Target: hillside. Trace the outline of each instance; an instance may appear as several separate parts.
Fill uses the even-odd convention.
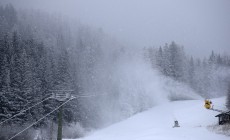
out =
[[[77,140],[139,140],[151,140],[155,139],[160,140],[185,140],[183,139],[200,140],[206,138],[210,140],[226,140],[230,138],[224,135],[216,134],[215,132],[208,130],[208,126],[217,125],[217,118],[214,117],[219,113],[212,111],[206,110],[203,106],[203,100],[188,100],[186,101],[177,101],[163,104],[152,108],[142,113],[136,115],[122,122],[113,125],[109,127],[95,132],[90,134],[84,138]],[[219,105],[223,104],[226,98],[220,98],[212,100],[212,101],[215,106],[220,109],[224,109],[224,107]],[[181,127],[177,128],[172,128],[175,119],[178,120]]]

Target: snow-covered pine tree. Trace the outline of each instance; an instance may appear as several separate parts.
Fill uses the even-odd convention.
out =
[[[170,52],[168,44],[166,43],[164,47],[163,48],[163,74],[167,76],[170,76]]]
[[[8,24],[8,28],[11,29],[17,22],[17,13],[14,7],[10,4],[9,4],[5,6],[4,11],[4,16]]]
[[[2,74],[1,77],[0,100],[1,107],[0,110],[0,120],[1,122],[7,119],[12,113],[10,109],[10,107],[8,97],[9,97],[8,95],[10,91],[10,72],[9,67],[8,65],[6,56],[4,54],[3,62],[2,60],[1,68],[0,70]]]
[[[228,109],[229,111],[230,109],[230,84],[228,84],[227,98],[226,101],[226,106]]]
[[[195,85],[194,75],[195,77],[195,66],[193,57],[191,57],[189,61],[188,70],[188,82],[190,86],[194,88],[195,87],[194,83]]]
[[[30,64],[28,60],[28,56],[27,55],[24,47],[24,43],[20,40],[17,32],[14,32],[13,35],[12,48],[13,52],[11,60],[10,79],[11,88],[10,95],[9,99],[11,100],[11,108],[14,112],[14,114],[18,113],[22,110],[27,108],[31,105],[28,103],[32,102],[33,95],[33,92],[31,92],[31,85],[33,77],[32,76],[32,72],[30,68]],[[31,115],[24,115],[22,114],[18,116],[13,119],[18,123],[23,123],[27,121],[32,119]],[[27,112],[22,112],[25,113]]]
[[[210,64],[216,64],[216,55],[213,50],[210,56],[208,61],[209,63]]]
[[[185,54],[183,49],[184,48],[179,46],[174,42],[172,42],[169,46],[169,50],[170,54],[169,58],[170,66],[169,65],[170,76],[176,80],[182,81],[185,73],[184,68],[185,63],[184,60],[186,60]]]
[[[159,70],[161,70],[159,71],[163,73],[164,71],[164,67],[163,69],[164,63],[164,59],[163,54],[164,56],[163,51],[163,50],[161,46],[160,45],[158,52],[157,50],[156,59],[157,63],[156,61]]]

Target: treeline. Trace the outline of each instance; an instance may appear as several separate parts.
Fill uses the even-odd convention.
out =
[[[74,81],[72,78],[73,73],[70,72],[70,55],[65,45],[63,37],[61,33],[57,35],[55,47],[46,47],[42,41],[43,40],[36,40],[33,35],[32,31],[22,32],[22,29],[28,28],[32,28],[32,26],[25,27],[19,19],[17,13],[12,5],[8,5],[4,7],[0,7],[0,58],[0,109],[0,122],[4,121],[18,113],[51,96],[51,90],[73,89],[74,85]],[[2,124],[1,128],[8,126],[14,126],[25,125],[34,122],[51,111],[60,104],[57,101],[50,99],[27,111],[23,112],[10,120]],[[64,113],[64,120],[67,122],[74,122],[74,110],[69,106]],[[54,113],[45,120],[34,126],[38,128],[47,126],[47,121],[52,121],[56,122],[56,113]]]
[[[157,68],[163,75],[173,78],[174,80],[188,84],[191,87],[198,93],[202,96],[206,98],[214,97],[218,97],[224,95],[226,95],[227,91],[227,86],[229,81],[230,71],[229,73],[230,65],[230,56],[217,54],[212,51],[210,57],[202,59],[195,58],[191,56],[189,57],[185,54],[184,47],[179,45],[174,42],[170,44],[165,44],[165,46],[157,48],[145,48],[144,53],[145,51],[145,58],[151,62],[153,68]]]
[[[17,11],[10,4],[5,6],[0,6],[0,90],[0,122],[4,121],[18,113],[22,110],[27,109],[43,100],[45,101],[35,107],[25,111],[0,125],[0,139],[3,140],[7,139],[38,120],[59,106],[61,103],[53,99],[45,100],[54,90],[73,90],[72,95],[80,97],[68,103],[63,107],[64,137],[76,138],[82,135],[86,131],[100,127],[106,126],[114,122],[121,120],[150,107],[154,104],[155,99],[150,90],[146,90],[146,84],[140,81],[140,77],[131,69],[135,69],[134,64],[130,64],[131,58],[136,59],[133,52],[133,48],[127,49],[117,41],[105,34],[102,29],[95,29],[63,17],[56,16],[47,14],[40,11]],[[38,140],[55,138],[57,126],[57,111],[56,111],[25,132],[14,139],[35,139],[35,136],[39,136]]]
[[[5,6],[0,6],[0,106],[0,122],[2,122],[22,111],[51,96],[52,90],[74,90],[73,95],[83,94],[85,90],[85,84],[93,81],[92,79],[94,75],[93,69],[97,59],[99,44],[96,44],[98,40],[92,36],[93,32],[88,28],[82,26],[77,32],[75,38],[71,40],[73,37],[69,27],[63,25],[67,24],[61,19],[58,19],[51,16],[45,16],[38,12],[31,12],[30,14],[17,12],[12,5],[7,5]],[[1,124],[0,139],[3,140],[9,138],[20,130],[16,130],[19,126],[23,128],[36,121],[60,105],[60,103],[54,99],[49,99],[29,110],[25,111],[8,121]],[[71,101],[71,103],[66,104],[63,114],[64,127],[72,123],[80,123],[85,126],[90,125],[89,120],[94,122],[98,114],[94,113],[95,116],[90,116],[91,112],[87,110],[80,104],[85,101]],[[34,129],[46,129],[53,123],[57,123],[57,112],[54,112],[45,119],[34,125]],[[32,133],[27,136],[31,138],[26,138],[26,134],[19,135],[16,139],[32,139],[36,133]],[[83,80],[86,82],[79,82]],[[81,134],[75,134],[76,136]],[[11,130],[9,131],[9,126]]]

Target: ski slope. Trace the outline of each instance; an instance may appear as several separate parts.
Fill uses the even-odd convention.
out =
[[[229,140],[230,138],[226,136],[218,134],[207,129],[207,126],[217,124],[217,118],[214,116],[219,113],[210,110],[206,110],[203,106],[204,104],[203,100],[189,100],[185,101],[177,101],[163,104],[152,108],[144,112],[138,114],[128,119],[118,123],[106,128],[96,131],[83,138],[77,139],[75,140],[186,140],[202,140],[206,139],[211,140]],[[215,106],[220,109],[224,109],[224,107],[219,105],[223,105],[225,101],[225,98],[213,99],[212,101]],[[178,119],[180,127],[176,128],[172,128],[175,119]]]

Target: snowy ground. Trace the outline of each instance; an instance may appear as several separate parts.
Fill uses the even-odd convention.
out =
[[[202,140],[207,138],[209,140],[229,140],[230,138],[226,136],[217,134],[208,130],[207,127],[208,126],[217,124],[217,118],[214,116],[218,114],[218,112],[207,110],[203,107],[204,103],[203,100],[194,100],[188,101],[177,101],[157,106],[142,113],[140,113],[126,120],[113,125],[107,128],[102,129],[90,134],[84,138],[78,139],[76,140],[155,140],[189,140]],[[225,98],[220,98],[218,99],[212,100],[215,108],[223,109],[223,107],[217,105],[223,105],[225,101]],[[175,119],[178,120],[181,127],[177,128],[172,128]]]

